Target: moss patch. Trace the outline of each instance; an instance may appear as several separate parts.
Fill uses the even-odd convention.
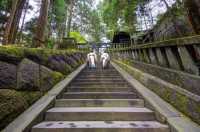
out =
[[[52,72],[51,75],[53,79],[53,84],[55,84],[62,80],[64,77],[61,73],[57,72]]]
[[[20,58],[24,57],[24,50],[20,48],[16,47],[4,47],[0,46],[0,54],[2,54],[10,56],[20,57]]]
[[[39,92],[20,92],[13,90],[4,89],[0,89],[0,123],[0,130],[1,130],[12,121],[20,114],[24,111],[33,103],[39,98],[43,95]]]

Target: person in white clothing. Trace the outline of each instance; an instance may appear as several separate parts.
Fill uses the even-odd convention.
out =
[[[101,56],[100,61],[103,69],[108,68],[110,63],[110,57],[108,53],[102,53]]]
[[[95,51],[88,53],[87,56],[87,63],[89,68],[96,68],[97,67],[97,63],[98,59],[97,61],[97,56]]]

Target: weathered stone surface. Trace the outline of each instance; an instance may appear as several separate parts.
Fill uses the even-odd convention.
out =
[[[146,49],[141,50],[143,51],[144,59],[144,60],[146,63],[150,63],[150,59]]]
[[[139,59],[140,61],[144,61],[144,56],[142,50],[139,50]]]
[[[0,89],[0,107],[1,105],[0,112],[0,130],[7,124],[11,121],[20,113],[24,111],[28,106],[28,104],[23,97],[21,97],[19,93],[14,90]]]
[[[181,58],[182,63],[185,71],[193,74],[199,75],[199,70],[192,57],[188,51],[185,46],[180,46],[182,47],[178,47],[178,51]]]
[[[136,60],[136,57],[134,49],[132,52],[132,58]]]
[[[4,89],[0,89],[0,107],[1,105],[0,112],[0,130],[6,126],[9,123],[13,120],[21,113],[26,109],[33,103],[43,95],[39,92],[21,92],[13,90]]]
[[[172,52],[171,48],[165,48],[168,60],[170,68],[177,69],[175,70],[180,70],[181,69],[180,64],[179,64],[177,59],[173,52]]]
[[[45,92],[51,89],[58,81],[62,80],[64,76],[60,73],[56,72],[53,71],[47,68],[48,67],[41,66],[40,69],[40,91]]]
[[[45,112],[44,110],[48,109],[55,100],[55,99],[66,87],[71,81],[72,80],[84,69],[86,65],[84,64],[74,72],[72,73],[66,78],[52,89],[40,99],[29,108],[17,118],[10,124],[4,129],[7,132],[20,132],[24,131],[28,132],[31,131],[30,128],[32,125],[43,120],[43,116],[40,116],[45,114]],[[32,94],[30,95],[25,93],[22,95],[27,95],[27,97],[33,98],[33,92],[26,92],[28,93]]]
[[[135,54],[136,60],[139,60],[139,55],[137,51],[138,50],[135,50]]]
[[[193,46],[197,60],[199,61],[200,59],[200,46],[198,45],[193,45]]]
[[[26,59],[24,59],[20,64],[18,69],[17,76],[17,89],[20,90],[37,90],[35,91],[39,90],[40,85],[39,70],[39,64],[36,63],[30,60]]]
[[[72,68],[75,68],[79,65],[77,61],[75,60],[73,55],[69,55],[71,56],[65,56],[67,57],[63,58],[65,61],[65,63],[66,61],[69,66],[70,64]]]
[[[145,72],[160,78],[173,84],[181,87],[191,92],[200,96],[200,91],[199,87],[200,81],[200,77],[188,74],[178,71],[173,70],[166,68],[149,64],[142,63],[142,62],[135,61],[131,61],[128,63],[132,66]]]
[[[155,55],[152,49],[149,49],[149,53],[150,59],[152,64],[157,64],[158,63]]]
[[[180,111],[182,112],[189,117],[194,121],[200,124],[200,97],[195,96],[191,96],[192,94],[189,95],[189,92],[186,92],[181,88],[166,82],[165,81],[152,76],[134,68],[131,68],[127,67],[127,65],[117,61],[117,65],[118,64],[125,70],[129,73],[136,79],[139,81],[145,86],[150,89],[161,97],[165,100],[171,104]]]
[[[53,70],[60,72],[63,74],[67,74],[71,72],[72,71],[72,67],[70,65],[69,66],[67,62],[64,61],[66,60],[62,60],[64,59],[59,57],[59,56],[54,56],[50,58],[49,57],[48,63],[48,67]]]
[[[75,59],[78,64],[78,65],[83,63],[85,60],[83,60],[84,57],[80,54],[75,53],[75,54],[72,55],[74,59]]]
[[[165,53],[162,53],[160,48],[158,48],[157,47],[156,52],[158,59],[159,65],[166,67],[167,67],[167,58],[165,58],[163,54]]]
[[[0,46],[0,60],[3,61],[13,64],[16,64],[20,63],[20,62],[22,59],[24,55],[24,53],[22,49],[14,47],[6,47]]]
[[[44,92],[49,90],[53,85],[53,83],[52,80],[53,82],[51,75],[53,71],[43,66],[41,66],[40,69],[40,90]]]
[[[17,81],[17,77],[16,72],[17,74],[17,69],[16,65],[11,64],[4,62],[0,61],[0,89],[8,89],[12,88],[12,89],[16,88]]]

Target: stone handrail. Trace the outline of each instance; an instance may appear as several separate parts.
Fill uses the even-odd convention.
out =
[[[113,57],[120,59],[127,60],[133,60],[151,64],[176,70],[181,71],[183,71],[192,74],[199,75],[200,61],[200,35],[196,35],[198,36],[193,36],[181,38],[174,39],[163,41],[151,43],[137,45],[133,45],[125,48],[125,44],[110,44],[112,45],[110,49],[109,50]]]

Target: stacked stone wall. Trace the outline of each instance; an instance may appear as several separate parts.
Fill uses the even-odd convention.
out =
[[[37,49],[26,48],[10,47],[0,47],[0,108],[1,106],[0,113],[0,130],[2,129],[10,122],[21,113],[25,110],[42,96],[66,76],[73,71],[79,66],[84,63],[85,59],[85,53],[80,51],[64,50],[59,50]]]

